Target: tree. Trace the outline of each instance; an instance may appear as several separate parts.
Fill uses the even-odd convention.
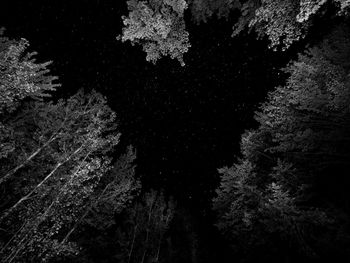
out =
[[[220,169],[221,177],[221,184],[217,191],[217,197],[213,200],[219,219],[217,225],[238,251],[246,253],[244,257],[253,261],[248,252],[253,249],[262,261],[329,259],[336,256],[350,258],[350,252],[347,248],[350,234],[347,229],[349,216],[348,189],[350,182],[345,171],[349,171],[350,151],[349,134],[350,112],[348,106],[350,102],[349,73],[349,31],[347,27],[338,27],[321,44],[308,50],[299,56],[298,60],[289,64],[284,71],[290,75],[286,84],[270,92],[267,100],[255,115],[260,127],[245,133],[242,137],[241,145],[242,159],[232,167]]]
[[[267,36],[270,42],[270,47],[276,50],[280,46],[284,51],[293,43],[298,40],[304,38],[316,15],[322,15],[325,4],[330,3],[337,8],[337,15],[347,15],[350,4],[347,0],[334,0],[330,1],[324,0],[301,0],[297,1],[289,0],[284,1],[272,0],[249,0],[245,1],[233,0],[191,0],[189,4],[193,17],[196,22],[206,22],[211,16],[216,15],[220,18],[227,18],[231,12],[236,10],[240,12],[238,20],[234,26],[232,36],[236,36],[246,28],[253,29],[257,32],[259,37]]]
[[[110,159],[107,155],[119,141],[119,135],[116,131],[115,118],[115,113],[111,111],[102,95],[95,92],[86,95],[81,91],[66,101],[60,100],[55,104],[47,102],[39,102],[29,103],[23,112],[21,126],[16,130],[19,134],[15,137],[17,142],[29,149],[40,150],[32,159],[27,161],[24,166],[12,173],[12,178],[5,183],[4,188],[7,201],[3,208],[1,219],[4,228],[16,234],[6,241],[7,245],[3,249],[5,262],[30,256],[33,260],[39,258],[43,260],[64,248],[64,238],[60,241],[62,233],[70,231],[66,228],[75,223],[89,199],[101,177],[110,168]],[[9,166],[22,162],[22,155],[9,156],[7,162]],[[22,133],[21,129],[27,131]],[[21,137],[23,133],[25,137]]]
[[[130,12],[128,17],[122,17],[124,26],[122,35],[118,37],[122,42],[129,41],[133,44],[139,44],[143,46],[143,50],[147,53],[146,60],[154,63],[163,56],[169,56],[178,60],[183,67],[184,65],[183,54],[187,52],[190,46],[189,41],[189,35],[185,28],[184,15],[184,11],[187,7],[185,0],[154,0],[146,1],[130,0],[127,2],[129,11]]]
[[[123,225],[117,229],[118,237],[119,240],[124,240],[124,242],[120,244],[119,256],[118,257],[119,262],[163,262],[162,257],[162,246],[164,246],[164,238],[168,230],[175,211],[175,204],[171,197],[167,201],[163,194],[152,190],[144,195],[141,201],[135,203],[134,206],[128,209],[125,214],[126,217],[123,221]]]
[[[49,75],[48,67],[52,62],[37,63],[35,59],[36,52],[28,53],[26,51],[29,46],[28,41],[24,39],[18,40],[11,40],[3,35],[4,29],[0,29],[0,114],[1,118],[0,127],[0,158],[5,157],[14,150],[14,139],[12,136],[14,129],[11,125],[11,123],[4,123],[6,115],[15,111],[21,101],[28,97],[35,99],[39,99],[50,96],[50,92],[55,90],[60,84],[55,83],[57,77]],[[1,178],[0,183],[7,178]]]
[[[1,38],[0,61],[1,65],[0,78],[2,92],[0,118],[1,124],[0,143],[4,141],[0,161],[0,183],[1,191],[0,214],[0,228],[3,233],[0,239],[0,257],[2,262],[40,262],[53,261],[79,253],[78,243],[72,242],[71,237],[92,210],[105,206],[114,207],[110,212],[118,213],[130,202],[140,185],[134,178],[134,166],[135,152],[129,147],[127,154],[120,157],[112,170],[112,153],[119,140],[120,135],[117,130],[116,115],[108,106],[105,97],[94,91],[87,94],[82,90],[68,99],[60,99],[57,103],[41,98],[48,97],[48,91],[52,91],[57,85],[52,82],[57,78],[47,75],[48,63],[37,64],[25,50],[28,45],[24,39],[19,42]]]
[[[131,146],[129,146],[126,153],[120,156],[113,166],[113,168],[102,179],[95,192],[96,197],[94,197],[95,201],[89,209],[89,213],[84,221],[86,223],[91,227],[105,231],[113,225],[115,224],[115,216],[120,213],[125,209],[130,207],[135,196],[136,198],[141,187],[140,181],[135,178],[135,166],[134,162],[136,158],[136,153]]]
[[[183,67],[184,65],[183,54],[187,52],[190,46],[189,35],[185,28],[184,13],[186,9],[190,10],[192,18],[195,23],[207,22],[210,17],[216,16],[219,18],[228,18],[233,11],[239,12],[238,21],[234,24],[232,36],[236,36],[246,29],[254,29],[260,38],[267,36],[270,42],[269,47],[275,50],[279,49],[286,50],[295,42],[305,37],[313,23],[315,16],[319,17],[325,14],[327,10],[331,10],[330,6],[335,7],[336,11],[331,17],[338,16],[346,17],[348,13],[350,4],[348,0],[301,0],[297,1],[291,0],[282,1],[274,0],[248,0],[244,1],[236,0],[187,0],[187,4],[185,0],[148,0],[146,1],[128,0],[129,17],[122,16],[124,26],[122,35],[118,37],[122,42],[129,41],[133,44],[139,44],[143,46],[143,50],[147,53],[146,60],[154,63],[163,56],[169,56],[178,60]]]
[[[3,29],[0,33],[0,67],[1,71],[0,80],[1,85],[0,86],[0,113],[9,112],[14,111],[20,101],[27,97],[38,99],[49,96],[48,92],[53,91],[60,85],[54,82],[58,78],[47,74],[49,73],[48,66],[52,63],[51,61],[43,63],[37,63],[35,58],[36,52],[26,53],[30,43],[25,39],[21,39],[18,41],[11,40],[3,36]]]
[[[92,262],[101,261],[114,258],[116,254],[118,244],[126,242],[121,235],[116,237],[110,234],[116,232],[115,229],[120,223],[116,218],[132,207],[134,198],[136,198],[141,187],[140,181],[135,178],[135,166],[134,162],[136,157],[136,153],[130,145],[125,154],[121,155],[115,162],[113,166],[101,179],[96,186],[88,202],[78,220],[65,237],[66,241],[70,241],[80,247],[79,254],[71,254],[61,255],[60,261],[87,262]]]

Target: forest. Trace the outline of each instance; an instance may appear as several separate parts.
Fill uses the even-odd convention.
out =
[[[80,0],[43,1],[6,0],[0,4],[3,12],[0,18],[0,262],[143,263],[161,263],[350,262],[350,0]]]

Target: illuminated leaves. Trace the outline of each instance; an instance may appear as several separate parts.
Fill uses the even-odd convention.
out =
[[[305,37],[308,29],[312,23],[312,17],[319,14],[322,9],[327,2],[326,0],[301,0],[297,1],[291,0],[282,1],[274,0],[249,0],[245,1],[229,0],[191,0],[190,5],[192,16],[197,23],[202,21],[206,22],[206,20],[216,14],[220,18],[226,18],[232,10],[236,10],[240,11],[240,15],[236,23],[233,28],[233,36],[237,36],[241,32],[246,29],[253,29],[258,33],[259,37],[267,36],[270,42],[270,47],[276,50],[280,48],[285,51],[293,43]],[[349,0],[333,0],[332,2],[336,7],[339,15],[346,15],[350,4]]]
[[[236,29],[234,35],[238,33],[246,26],[253,28],[257,31],[260,36],[266,35],[270,41],[270,47],[274,49],[281,47],[283,51],[290,47],[291,44],[305,37],[308,29],[312,23],[312,16],[317,15],[321,9],[327,2],[326,0],[304,0],[296,1],[290,0],[286,1],[266,0],[262,0],[257,8],[257,1],[252,0],[243,5],[241,10],[242,16],[236,25]],[[333,3],[341,3],[340,8],[338,5],[338,14],[345,15],[347,8],[350,4],[349,1],[338,0],[334,0]],[[247,8],[249,5],[249,11]],[[246,16],[249,19],[245,19]]]
[[[26,51],[29,45],[28,41],[24,39],[17,41],[6,38],[3,34],[4,29],[0,29],[0,119],[0,159],[9,155],[15,148],[14,128],[8,123],[3,123],[3,117],[15,110],[23,99],[27,97],[38,99],[49,96],[49,92],[54,90],[59,84],[54,83],[57,78],[50,75],[48,67],[52,62],[37,63],[34,57],[37,53],[29,53]]]
[[[20,154],[23,149],[14,149],[15,154],[18,150],[19,155],[8,155],[8,163],[5,167],[18,164],[20,168],[14,170],[8,180],[4,182],[6,202],[1,215],[2,228],[7,228],[15,233],[11,238],[5,237],[6,246],[1,252],[1,256],[5,258],[5,262],[30,257],[45,261],[65,250],[69,244],[67,240],[75,226],[85,212],[86,206],[90,206],[90,199],[103,175],[110,169],[110,153],[119,142],[119,134],[116,130],[116,117],[114,112],[107,106],[105,98],[100,94],[93,91],[89,95],[80,90],[77,94],[66,100],[60,100],[56,103],[50,102],[33,102],[27,104],[17,118],[18,134],[16,134],[16,144],[24,146],[32,153],[30,158],[25,158]],[[22,134],[21,130],[27,131]],[[21,159],[23,163],[18,163]]]
[[[310,49],[305,55],[300,56],[299,60],[291,64],[285,71],[291,74],[285,86],[276,88],[269,96],[269,102],[264,104],[262,108],[262,112],[257,114],[257,119],[261,125],[261,129],[268,131],[272,134],[275,145],[270,147],[268,151],[279,152],[300,151],[304,152],[315,151],[327,152],[331,155],[332,148],[328,142],[332,141],[347,130],[346,117],[349,112],[347,105],[350,99],[350,93],[347,82],[347,62],[343,59],[349,56],[347,47],[349,40],[344,31],[338,29],[325,41],[322,46]],[[342,45],[334,48],[339,42]],[[333,58],[342,58],[336,60]]]
[[[328,0],[301,0],[300,3],[300,9],[299,13],[296,18],[297,22],[302,23],[308,20],[309,20],[310,16],[316,13],[327,1]]]
[[[169,56],[178,60],[183,67],[184,65],[183,54],[187,52],[190,46],[189,39],[189,35],[185,28],[184,15],[184,11],[187,7],[187,3],[183,0],[145,1],[130,0],[128,1],[129,15],[128,17],[123,17],[124,26],[122,35],[119,37],[122,42],[129,41],[133,44],[140,44],[147,55],[146,60],[154,63],[163,56]]]
[[[247,258],[251,249],[258,249],[262,244],[264,253],[272,253],[277,245],[280,249],[295,250],[304,257],[314,258],[325,249],[327,235],[337,235],[333,225],[342,221],[342,215],[334,209],[331,198],[323,197],[331,192],[333,196],[338,196],[338,180],[344,180],[346,185],[350,184],[341,176],[348,178],[346,171],[343,176],[340,168],[334,172],[338,167],[349,169],[349,159],[350,139],[348,135],[350,115],[349,62],[349,36],[346,28],[339,26],[321,44],[308,50],[294,62],[290,63],[284,71],[290,75],[285,85],[278,87],[268,95],[268,99],[256,114],[256,119],[259,123],[259,128],[244,133],[241,142],[242,160],[231,167],[220,169],[221,182],[213,205],[219,216],[217,226],[239,251],[247,250]],[[349,235],[347,231],[339,242],[346,244]],[[326,206],[317,204],[325,199],[330,203]],[[326,181],[326,190],[317,188]],[[324,233],[318,234],[319,227],[324,228]],[[343,197],[347,194],[343,192],[339,196]]]
[[[283,49],[288,48],[294,41],[298,40],[304,36],[305,32],[305,25],[297,22],[295,18],[298,13],[298,2],[291,0],[286,1],[264,0],[259,8],[255,12],[255,16],[249,23],[249,27],[253,27],[257,30],[260,35],[265,34],[267,35],[270,41],[270,47],[275,47],[281,44]]]
[[[37,63],[34,57],[37,53],[29,53],[25,51],[29,46],[28,40],[23,39],[16,41],[12,41],[4,37],[0,33],[0,114],[4,112],[5,110],[10,112],[14,110],[19,102],[23,99],[29,96],[33,98],[40,98],[49,96],[49,91],[53,91],[60,85],[53,82],[58,78],[48,75],[49,72],[48,67],[52,62]]]

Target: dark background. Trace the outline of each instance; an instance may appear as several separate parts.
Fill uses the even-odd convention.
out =
[[[121,15],[127,15],[126,1],[108,0],[66,0],[26,1],[2,1],[0,25],[6,27],[6,35],[15,38],[23,37],[30,41],[32,50],[39,51],[38,61],[53,60],[52,73],[59,76],[62,86],[55,95],[59,97],[68,97],[81,88],[88,90],[95,89],[107,96],[109,105],[117,112],[122,136],[118,151],[122,152],[128,144],[132,144],[137,150],[137,171],[145,188],[163,189],[168,194],[174,196],[180,206],[190,211],[199,222],[199,227],[208,231],[213,222],[210,212],[211,199],[219,182],[218,168],[232,164],[239,151],[240,134],[245,130],[255,126],[253,116],[259,105],[266,98],[267,92],[275,86],[282,84],[285,78],[280,70],[296,53],[297,47],[286,52],[275,52],[268,50],[266,41],[257,41],[255,35],[246,33],[237,38],[231,38],[232,26],[235,20],[234,14],[230,21],[212,19],[206,24],[196,25],[186,18],[192,46],[185,58],[186,66],[182,68],[177,61],[169,58],[163,58],[155,65],[145,61],[145,54],[139,46],[133,47],[128,43],[122,43],[115,39],[122,31]]]

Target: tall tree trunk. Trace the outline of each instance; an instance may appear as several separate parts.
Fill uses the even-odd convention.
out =
[[[155,262],[158,262],[159,260],[160,251],[162,238],[162,235],[160,235],[158,244],[157,253],[155,258]]]
[[[155,260],[155,262],[158,262],[159,260],[160,251],[162,239],[163,239],[164,232],[162,232],[166,230],[161,229],[160,231],[160,235],[159,240],[157,252]],[[166,229],[169,223],[170,215],[171,217],[171,211],[166,217],[164,228],[165,229]]]
[[[47,141],[40,147],[27,158],[19,165],[7,172],[4,176],[0,178],[0,185],[6,181],[14,174],[20,169],[26,165],[29,162],[37,155],[47,146],[52,142],[58,138],[62,133],[62,131],[60,131],[63,127],[65,124],[67,120],[67,116],[65,116],[65,117],[58,129],[52,134],[48,141]]]
[[[21,232],[26,224],[24,223],[16,232],[6,244],[2,247],[0,251],[0,255],[2,254],[11,243],[17,235],[18,234]]]
[[[20,251],[28,244],[28,240],[27,237],[31,234],[32,230],[39,226],[46,218],[49,213],[49,212],[55,203],[61,196],[62,190],[51,203],[45,210],[45,211],[37,220],[26,232],[23,237],[18,244],[15,250],[12,252],[10,254],[3,262],[7,262],[9,263],[13,261],[17,256]],[[71,182],[75,175],[79,172],[81,168],[83,163],[89,155],[90,155],[91,151],[89,151],[80,163],[77,169],[71,177],[64,185],[61,189],[65,187]],[[10,239],[13,240],[18,233],[26,224],[26,222],[17,233]],[[77,152],[83,145],[82,146],[78,148],[75,152]],[[29,239],[29,243],[31,241],[30,237]]]
[[[136,236],[137,226],[138,226],[137,223],[134,227],[133,237],[131,246],[128,256],[128,263],[130,263],[132,252],[133,252],[134,244]]]
[[[36,156],[47,146],[57,138],[59,134],[57,134],[53,137],[52,137],[40,147],[28,157],[23,161],[22,161],[20,165],[19,165],[7,172],[4,176],[0,178],[0,185],[5,182],[20,169],[26,165],[28,163]]]
[[[152,213],[153,205],[154,202],[152,202],[149,212],[147,225],[146,232],[145,247],[142,258],[141,263],[144,263],[145,258],[148,246],[149,230],[150,222]]]
[[[68,157],[62,162],[57,163],[57,164],[53,170],[38,184],[26,195],[20,199],[17,203],[7,210],[0,218],[0,222],[5,218],[17,207],[24,201],[26,200],[39,188],[55,173],[57,169],[67,162],[76,154],[82,149],[84,145],[82,145],[77,149]]]
[[[76,222],[72,228],[67,234],[62,241],[61,240],[60,246],[64,244],[69,238],[70,236],[75,230],[81,222],[88,214],[89,213],[91,208],[92,208],[93,204],[92,204],[88,206],[86,210],[83,214]],[[101,193],[95,203],[98,203],[101,198],[106,191],[109,187],[111,184],[111,183],[107,185]],[[76,171],[75,175],[77,173]],[[85,157],[84,160],[86,159]]]

